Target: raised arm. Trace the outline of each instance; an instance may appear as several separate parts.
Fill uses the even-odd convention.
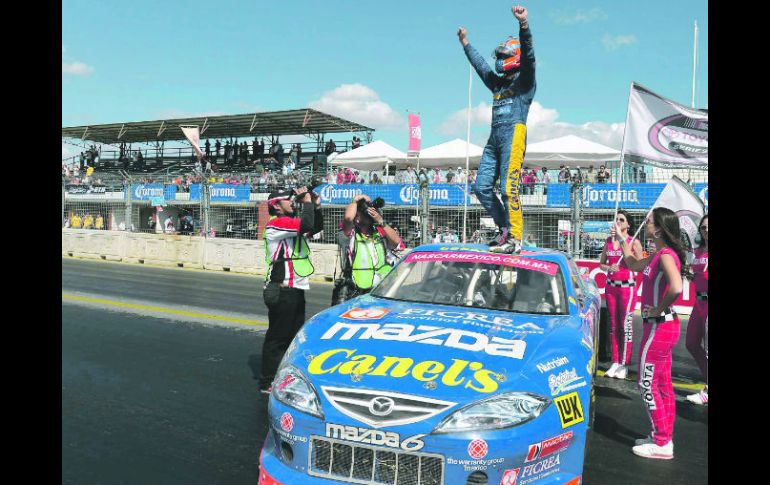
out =
[[[459,40],[464,47],[464,51],[469,61],[477,73],[488,89],[493,90],[497,76],[493,70],[476,49],[471,46],[467,39],[467,31],[464,27],[460,27],[457,33]]]
[[[535,59],[532,34],[529,28],[528,17],[528,12],[526,8],[522,6],[514,6],[512,9],[513,14],[519,22],[519,38],[521,45],[521,73],[524,75],[531,75],[534,79],[535,65]]]

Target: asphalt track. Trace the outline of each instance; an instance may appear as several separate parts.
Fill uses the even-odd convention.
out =
[[[259,451],[266,433],[265,418],[267,400],[257,392],[255,376],[259,374],[260,353],[267,315],[259,290],[261,278],[184,269],[171,269],[67,258],[62,260],[62,483],[88,484],[257,484]],[[594,430],[590,435],[584,473],[584,484],[689,484],[708,482],[708,409],[689,404],[683,397],[701,387],[699,373],[683,344],[687,318],[683,319],[681,339],[674,353],[673,373],[677,398],[674,461],[645,460],[630,453],[633,440],[649,432],[649,423],[634,383],[635,371],[624,381],[596,378],[597,410]],[[314,282],[307,298],[307,317],[329,306],[332,286]],[[638,353],[641,321],[635,320],[635,357]]]

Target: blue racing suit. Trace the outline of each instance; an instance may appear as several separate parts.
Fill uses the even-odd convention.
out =
[[[521,45],[521,66],[515,74],[499,75],[469,43],[464,48],[466,55],[483,82],[493,92],[493,109],[491,133],[484,149],[473,190],[481,203],[500,228],[510,228],[510,234],[521,242],[523,226],[519,187],[521,170],[526,146],[526,120],[536,90],[535,69],[535,59],[531,31],[528,27],[519,31],[519,38]],[[502,202],[495,196],[493,189],[499,178],[501,184]]]

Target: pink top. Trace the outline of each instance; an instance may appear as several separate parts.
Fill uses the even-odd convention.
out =
[[[708,292],[708,251],[704,248],[697,248],[694,252],[695,259],[693,261],[691,266],[695,276],[694,280],[695,290],[697,292]]]
[[[606,241],[605,249],[606,255],[606,264],[610,266],[615,264],[619,264],[619,270],[615,272],[608,271],[608,279],[613,281],[624,280],[629,280],[634,278],[634,276],[623,260],[623,252],[620,246],[616,249],[613,248],[613,242],[612,237],[608,237]],[[632,241],[631,237],[627,235],[626,242],[630,247]]]
[[[666,279],[665,274],[660,264],[660,257],[664,254],[669,254],[674,258],[677,269],[680,270],[681,266],[680,260],[673,249],[666,247],[655,253],[643,272],[643,285],[641,299],[642,309],[646,306],[656,306],[662,300],[669,288],[669,283]]]

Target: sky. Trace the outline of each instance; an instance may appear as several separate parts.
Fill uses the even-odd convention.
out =
[[[284,0],[280,1],[222,0],[215,2],[196,0],[134,0],[130,2],[95,0],[62,0],[62,126],[70,126],[297,109],[310,107],[375,128],[373,137],[406,152],[408,141],[407,112],[421,113],[423,148],[467,136],[469,65],[456,34],[461,25],[467,29],[469,42],[491,63],[492,49],[510,35],[518,36],[518,23],[510,11],[514,3],[490,0],[460,1]],[[692,100],[694,21],[698,24],[696,108],[708,108],[708,4],[706,0],[583,0],[533,0],[521,4],[528,8],[536,61],[537,90],[528,118],[528,144],[571,133],[620,150],[631,82],[636,82],[657,93],[688,106]],[[471,142],[483,146],[489,134],[492,95],[473,71],[471,82]],[[62,143],[62,157],[79,154],[78,148]],[[350,139],[352,134],[339,134],[336,139]]]

